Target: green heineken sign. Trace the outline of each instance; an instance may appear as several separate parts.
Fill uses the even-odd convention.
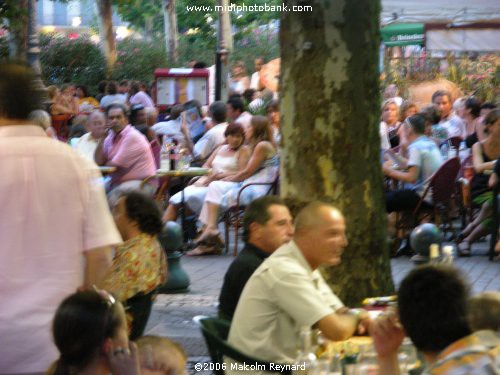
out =
[[[381,28],[381,32],[382,40],[385,45],[389,47],[395,46],[418,45],[423,46],[425,34],[424,29],[424,23],[402,23],[400,24],[391,24]]]

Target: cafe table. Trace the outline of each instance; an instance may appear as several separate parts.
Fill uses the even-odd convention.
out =
[[[320,358],[330,358],[332,362],[334,359],[341,360],[344,374],[359,374],[366,375],[379,374],[376,362],[376,354],[373,345],[373,339],[369,336],[354,336],[344,341],[336,342],[331,341],[327,343],[324,354]],[[400,362],[401,374],[419,375],[423,370],[422,363],[414,347],[410,340],[406,338],[398,353],[398,357]],[[328,375],[336,374],[331,372]]]
[[[186,183],[186,178],[200,177],[208,174],[211,172],[211,168],[191,167],[188,168],[171,170],[158,169],[156,173],[155,177],[162,178],[163,180],[158,190],[156,195],[156,199],[161,201],[166,194],[171,178],[181,178],[183,188]],[[182,230],[183,232],[184,242],[188,241],[187,235],[188,235],[185,222],[185,209],[184,204],[185,200],[184,193],[184,187],[181,194],[181,200],[180,213]]]

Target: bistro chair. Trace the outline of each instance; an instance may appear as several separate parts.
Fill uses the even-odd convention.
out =
[[[457,157],[459,156],[459,154],[461,142],[464,140],[460,137],[456,136],[452,137],[451,137],[443,141],[440,146],[446,144],[450,147],[453,147],[456,151],[456,155],[453,155]]]
[[[458,157],[447,159],[441,166],[429,179],[429,183],[415,209],[411,212],[403,212],[400,219],[396,224],[396,228],[407,233],[422,222],[427,221],[433,222],[438,226],[442,226],[443,231],[453,230],[451,219],[448,214],[450,205],[454,192],[454,188],[460,168],[460,161]],[[425,199],[432,196],[432,204]]]
[[[230,345],[227,341],[231,324],[229,321],[215,317],[199,316],[195,316],[193,320],[201,330],[203,336],[207,345],[212,362],[215,365],[222,365],[225,361],[224,356],[240,363],[255,364],[265,366],[266,369],[270,369],[270,364],[254,358],[242,353]],[[217,375],[224,375],[225,373],[222,366],[216,366],[213,372]],[[278,371],[274,371],[276,373],[291,375],[291,370],[285,370],[282,372]],[[229,362],[226,366],[230,366]],[[266,371],[272,373],[273,371]]]
[[[240,203],[241,195],[248,187],[260,185],[269,186],[269,188],[264,195],[274,195],[278,193],[279,187],[279,172],[274,181],[265,183],[263,182],[258,182],[246,184],[239,189],[237,197],[236,204],[228,208],[223,217],[225,230],[225,247],[226,254],[229,250],[229,240],[231,227],[234,228],[234,248],[233,255],[236,256],[238,252],[238,244],[239,230],[242,225],[244,211],[246,207]]]

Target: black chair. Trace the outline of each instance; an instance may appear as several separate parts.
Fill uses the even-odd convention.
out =
[[[212,361],[214,365],[224,363],[224,357],[230,358],[240,363],[249,363],[261,366],[267,370],[271,368],[269,363],[253,358],[242,353],[228,344],[227,340],[231,322],[216,317],[196,316],[192,319],[200,328],[206,342]],[[213,372],[217,375],[224,375],[225,373],[222,366],[216,366]],[[274,372],[287,375],[291,375],[291,370],[277,371],[266,371],[272,373]]]

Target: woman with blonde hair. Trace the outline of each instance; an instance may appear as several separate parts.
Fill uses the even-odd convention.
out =
[[[42,127],[49,138],[54,138],[52,139],[58,140],[57,133],[56,135],[56,131],[51,125],[51,118],[49,114],[45,111],[43,110],[35,110],[30,113],[28,117],[29,120]]]
[[[228,208],[235,204],[240,187],[253,182],[268,183],[275,181],[279,168],[279,160],[276,147],[273,140],[272,131],[267,118],[263,116],[253,116],[250,125],[246,130],[246,136],[251,153],[250,159],[246,167],[239,172],[218,181],[211,182],[200,214],[199,219],[205,226],[203,231],[199,238],[198,245],[194,250],[190,251],[187,255],[198,255],[215,254],[220,252],[222,243],[217,226],[220,208]],[[257,198],[264,195],[270,187],[266,185],[255,185],[244,190],[240,197],[240,204],[245,205]]]
[[[229,85],[229,94],[243,94],[243,92],[249,88],[250,84],[250,80],[246,71],[245,65],[242,61],[238,61],[233,65],[231,79]]]
[[[382,104],[381,109],[381,121],[380,126],[381,146],[382,150],[386,150],[398,146],[404,138],[403,130],[401,126],[403,124],[399,121],[399,108],[396,101],[393,98],[385,100]]]

